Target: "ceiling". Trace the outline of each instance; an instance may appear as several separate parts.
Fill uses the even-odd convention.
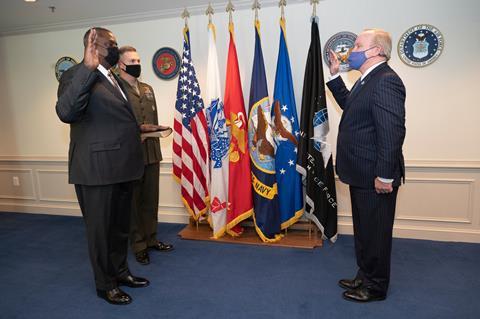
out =
[[[227,0],[128,0],[38,0],[33,3],[28,3],[23,0],[2,0],[0,15],[0,36],[29,33],[49,31],[90,26],[95,23],[114,24],[134,21],[158,19],[166,17],[179,16],[186,6],[192,14],[203,14],[209,1],[217,12],[225,10]],[[235,9],[250,8],[254,1],[234,0]],[[277,5],[279,0],[260,0],[262,7]],[[303,2],[307,0],[293,0],[289,2]],[[53,13],[50,7],[55,8]]]

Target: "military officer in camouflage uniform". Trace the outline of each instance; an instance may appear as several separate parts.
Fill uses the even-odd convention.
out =
[[[157,212],[158,208],[159,190],[159,163],[162,159],[159,138],[155,137],[148,137],[142,141],[145,168],[143,177],[135,186],[134,190],[132,214],[131,218],[130,241],[131,246],[137,261],[141,264],[145,265],[150,263],[148,252],[149,249],[154,249],[160,251],[169,251],[173,249],[173,245],[164,243],[156,239],[158,217]],[[157,107],[153,90],[151,86],[145,83],[138,81],[141,71],[140,58],[136,49],[130,46],[125,46],[120,48],[120,59],[118,65],[120,77],[127,91],[127,96],[134,110],[135,115],[139,124],[151,124],[158,125]]]

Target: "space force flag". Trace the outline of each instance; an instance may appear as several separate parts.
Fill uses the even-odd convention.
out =
[[[311,25],[311,42],[306,63],[302,101],[300,133],[297,162],[297,169],[303,176],[306,192],[305,216],[313,221],[320,229],[324,238],[329,238],[333,243],[337,236],[337,209],[336,194],[331,147],[327,140],[329,129],[322,61],[321,47],[317,22],[315,17]]]

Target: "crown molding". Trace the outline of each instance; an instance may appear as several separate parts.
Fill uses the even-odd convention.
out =
[[[176,17],[180,17],[181,13],[184,9],[183,6],[175,9],[159,10],[129,14],[103,17],[88,19],[81,19],[57,23],[53,23],[33,25],[29,25],[8,29],[0,32],[0,37],[27,34],[67,30],[72,29],[86,28],[98,25],[111,25],[162,19]],[[187,7],[191,15],[204,15],[208,4],[206,0],[204,5]],[[238,0],[240,1],[234,1],[235,9],[240,10],[251,9],[252,1]],[[225,9],[226,4],[214,4],[212,6],[217,14],[226,14]],[[274,6],[278,6],[278,0],[261,0],[262,8]],[[295,0],[291,4],[305,3],[307,0]]]

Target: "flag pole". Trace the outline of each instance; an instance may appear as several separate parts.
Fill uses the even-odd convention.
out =
[[[205,14],[208,16],[209,22],[210,25],[212,22],[212,17],[214,13],[214,10],[211,4],[211,2],[209,2],[209,4],[207,8]]]
[[[278,4],[278,6],[281,10],[281,15],[280,24],[282,28],[284,27],[285,19],[285,14],[284,10],[286,5],[287,5],[287,1],[285,0],[280,0]],[[285,237],[287,237],[288,233],[288,226],[284,231]]]
[[[287,5],[287,1],[285,0],[280,0],[278,6],[280,7],[281,11],[281,19],[284,20],[285,20],[285,14],[284,10],[286,5]]]
[[[185,20],[185,28],[188,28],[188,18],[190,18],[190,14],[187,8],[185,8],[181,15],[181,18]]]
[[[315,18],[317,15],[316,8],[317,10],[317,4],[318,4],[320,0],[310,0],[310,4],[313,5],[312,18]]]
[[[187,8],[185,6],[184,10],[181,15],[181,18],[184,19],[185,23],[184,30],[184,35],[186,38],[185,33],[188,29],[188,19],[190,16],[190,14]],[[198,233],[199,227],[199,223],[198,219],[195,219],[196,230]]]
[[[229,0],[226,8],[226,12],[230,13],[229,14],[229,24],[232,24],[233,23],[233,19],[232,14],[235,10],[235,8],[232,2],[230,1],[232,0]]]
[[[254,10],[255,14],[255,22],[258,21],[258,10],[261,9],[261,5],[259,1],[260,0],[254,0],[254,2],[252,6],[252,10]]]
[[[319,19],[317,15],[317,4],[318,4],[320,0],[310,0],[310,4],[313,5],[312,11],[311,22],[313,22],[315,21],[318,25]]]

